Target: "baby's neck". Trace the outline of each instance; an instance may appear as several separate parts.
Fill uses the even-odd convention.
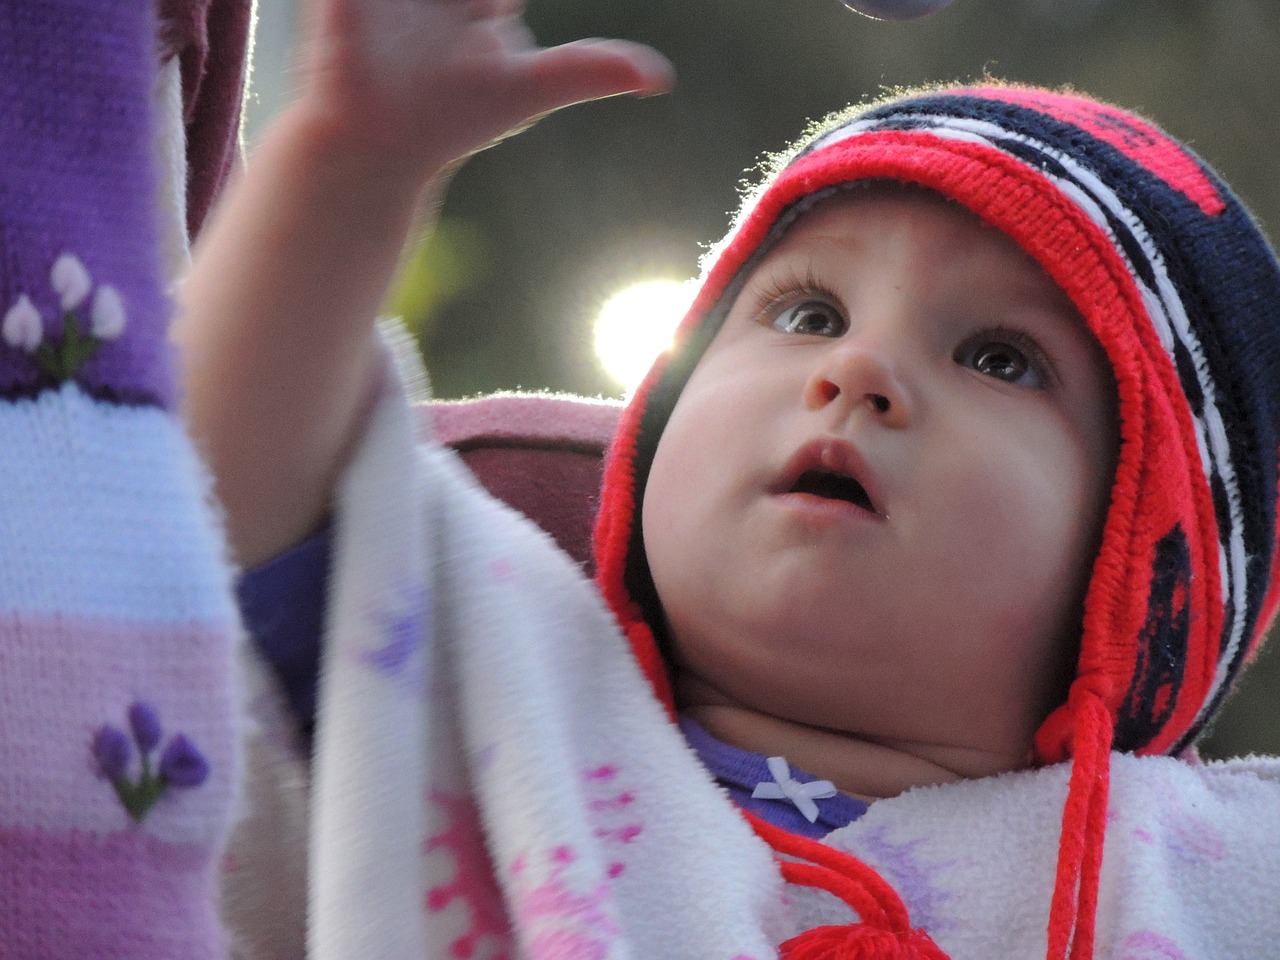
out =
[[[820,778],[829,780],[842,792],[866,801],[894,796],[914,786],[943,783],[961,779],[960,775],[935,763],[890,745],[882,744],[730,706],[692,706],[682,710],[717,739],[742,749],[768,756],[784,756],[791,765]]]
[[[841,791],[866,802],[895,796],[911,788],[951,782],[986,773],[990,758],[977,756],[975,751],[953,746],[893,740],[812,726],[735,704],[686,674],[676,679],[677,700],[681,713],[694,720],[716,739],[744,750],[768,756],[784,756],[790,764],[820,778],[829,780]]]

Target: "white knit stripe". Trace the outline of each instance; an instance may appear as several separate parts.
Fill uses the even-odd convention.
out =
[[[1201,707],[1199,720],[1214,702],[1240,649],[1247,620],[1247,582],[1242,510],[1229,441],[1216,400],[1216,389],[1204,354],[1161,255],[1145,226],[1104,181],[1074,158],[1020,132],[1007,129],[989,121],[938,115],[913,115],[908,119],[923,126],[916,128],[944,138],[981,143],[1025,164],[1025,160],[1001,148],[999,140],[1012,140],[1028,146],[1054,160],[1074,178],[1074,183],[1036,169],[1105,232],[1133,277],[1161,343],[1176,366],[1175,341],[1189,354],[1204,401],[1202,418],[1192,414],[1195,437],[1207,482],[1216,472],[1226,492],[1230,529],[1220,532],[1220,570],[1224,599],[1230,597],[1233,603],[1232,620],[1226,646],[1218,658],[1213,684]],[[1125,225],[1143,253],[1156,283],[1153,291],[1143,283],[1123,247],[1119,243],[1103,210]],[[900,116],[855,121],[815,141],[806,153],[870,132],[905,118]]]
[[[70,384],[32,399],[0,404],[0,446],[5,462],[5,496],[0,499],[0,542],[11,557],[21,556],[0,579],[0,613],[59,614],[67,617],[145,623],[231,624],[238,620],[222,571],[209,560],[226,555],[222,540],[208,513],[191,509],[196,504],[210,502],[208,478],[173,414],[150,406],[128,407],[97,401]]]

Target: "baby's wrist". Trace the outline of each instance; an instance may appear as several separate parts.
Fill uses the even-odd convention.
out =
[[[276,133],[292,144],[291,150],[300,164],[299,173],[307,171],[327,182],[394,202],[410,202],[428,188],[441,188],[458,162],[454,158],[441,154],[437,156],[420,149],[370,136],[320,109],[299,100],[280,118]]]

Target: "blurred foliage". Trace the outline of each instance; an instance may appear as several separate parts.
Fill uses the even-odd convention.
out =
[[[424,233],[406,254],[395,289],[391,292],[386,307],[387,314],[404,318],[411,332],[420,336],[425,323],[454,298],[477,287],[491,270],[486,251],[485,236],[476,224],[442,216],[431,231]]]
[[[1191,144],[1224,174],[1264,223],[1280,231],[1280,3],[1275,0],[959,0],[936,16],[909,23],[878,23],[853,14],[834,0],[531,0],[527,19],[544,45],[587,36],[618,36],[651,43],[673,60],[679,78],[673,95],[642,101],[623,98],[564,111],[473,159],[458,175],[445,207],[446,230],[416,259],[396,300],[421,338],[437,394],[448,397],[525,386],[594,394],[615,392],[592,357],[590,327],[595,311],[613,290],[636,279],[692,276],[703,248],[726,230],[739,183],[765,152],[782,148],[812,118],[903,85],[991,76],[1049,85],[1067,84],[1142,112]],[[1280,691],[1280,649],[1273,649],[1253,669],[1206,747],[1211,755],[1280,750],[1275,691]],[[276,82],[260,73],[281,51],[260,52],[258,89]],[[258,0],[266,11],[289,0]]]

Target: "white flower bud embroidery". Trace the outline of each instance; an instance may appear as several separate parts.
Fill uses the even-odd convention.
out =
[[[29,298],[24,293],[6,313],[0,328],[4,341],[11,346],[29,353],[34,352],[40,344],[43,334],[41,317]]]
[[[92,280],[86,268],[79,258],[72,254],[64,253],[53,264],[50,281],[53,288],[60,298],[60,304],[63,311],[72,311],[83,303],[92,288]]]
[[[123,331],[126,323],[126,316],[123,301],[118,291],[112,286],[103,284],[99,286],[94,296],[91,312],[90,332],[101,341],[117,339]]]

